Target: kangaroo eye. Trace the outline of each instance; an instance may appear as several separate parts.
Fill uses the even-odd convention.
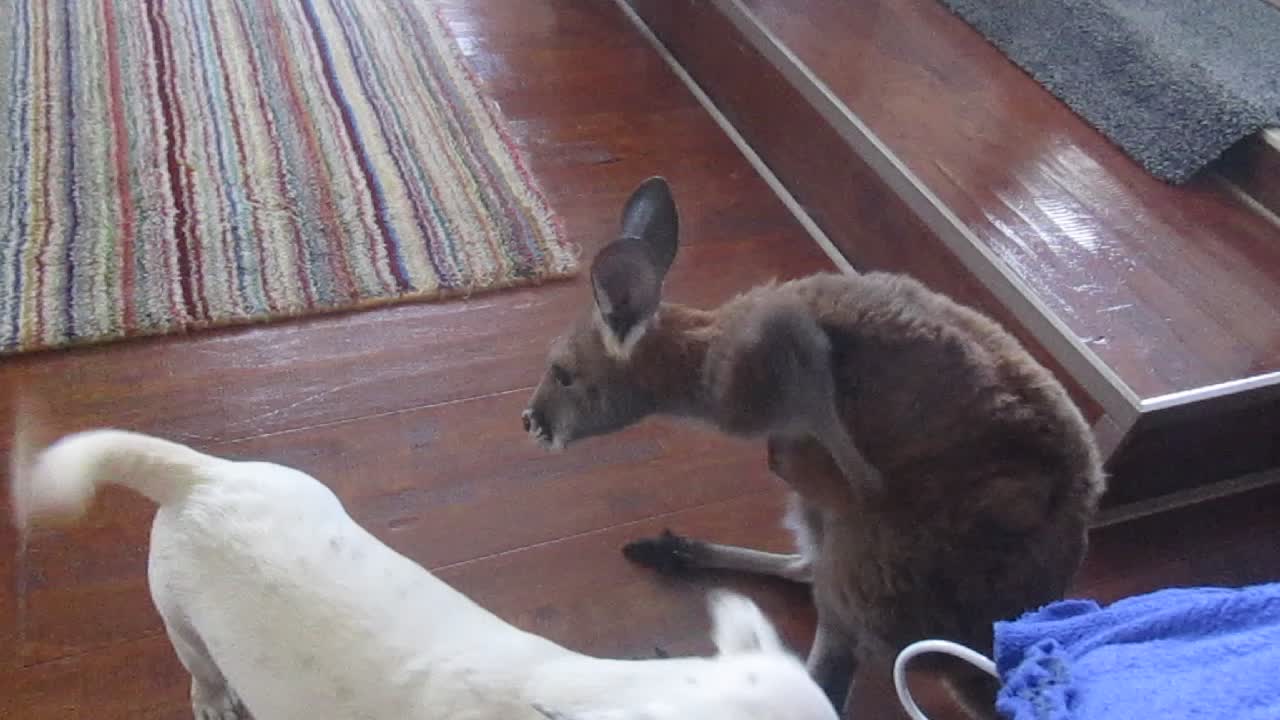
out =
[[[563,387],[570,387],[573,383],[573,377],[566,369],[559,365],[551,365],[551,372],[557,384]]]

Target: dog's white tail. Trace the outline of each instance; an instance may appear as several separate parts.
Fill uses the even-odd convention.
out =
[[[100,485],[109,484],[127,487],[162,505],[174,503],[203,481],[212,466],[229,461],[205,455],[183,445],[136,433],[114,430],[95,430],[67,436],[39,452],[31,446],[30,433],[20,418],[14,444],[11,473],[13,507],[15,524],[24,531],[32,520],[44,517],[76,519],[86,511]]]

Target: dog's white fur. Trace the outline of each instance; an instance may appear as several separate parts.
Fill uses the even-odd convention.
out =
[[[836,714],[796,657],[789,654],[757,606],[740,596],[715,592],[710,601],[717,657],[623,661],[587,657],[507,624],[373,537],[353,521],[333,492],[306,473],[274,464],[223,460],[172,442],[123,431],[99,430],[68,436],[36,454],[20,433],[15,442],[13,481],[14,519],[23,532],[38,518],[79,517],[102,484],[123,484],[160,504],[152,527],[149,578],[153,598],[178,656],[191,673],[193,709],[198,720],[446,719],[451,720],[835,720]]]

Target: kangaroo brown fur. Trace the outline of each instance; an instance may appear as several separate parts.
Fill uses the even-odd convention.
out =
[[[710,311],[661,302],[661,286],[678,244],[677,213],[666,182],[656,177],[639,186],[624,211],[621,237],[599,253],[592,266],[593,306],[551,349],[547,372],[524,415],[525,428],[542,444],[557,448],[582,438],[613,432],[654,414],[697,418],[732,434],[767,437],[770,468],[795,491],[787,520],[798,541],[795,555],[773,554],[666,534],[627,545],[628,558],[666,570],[719,567],[812,582],[819,623],[808,666],[838,706],[843,705],[859,663],[884,668],[901,648],[921,638],[945,638],[991,653],[993,624],[1062,597],[1087,550],[1087,528],[1105,484],[1092,433],[1058,381],[998,324],[903,275],[823,275],[755,288]],[[973,713],[992,714],[995,685],[989,680],[943,665],[953,688]]]

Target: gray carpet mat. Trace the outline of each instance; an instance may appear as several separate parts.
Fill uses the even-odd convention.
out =
[[[1235,143],[1265,127],[1280,126],[1280,9],[1264,0],[940,0],[1024,70],[1158,178],[1175,184],[1185,182]]]

